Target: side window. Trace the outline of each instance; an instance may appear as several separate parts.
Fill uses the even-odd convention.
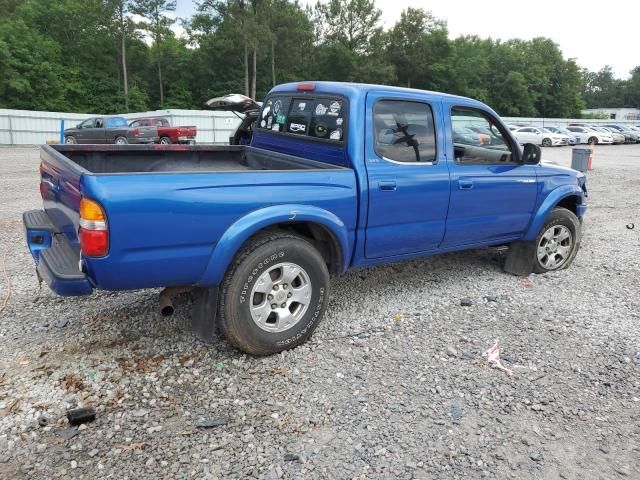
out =
[[[129,125],[129,126],[133,128],[141,126],[141,121],[137,120],[133,122]]]
[[[94,120],[93,119],[89,119],[87,120],[86,120],[80,124],[80,128],[83,129],[93,128],[93,124]]]
[[[475,109],[460,107],[453,107],[451,111],[451,120],[455,162],[461,165],[492,165],[515,164],[511,144],[505,131],[487,114]]]
[[[102,128],[104,127],[104,123],[102,118],[97,118],[95,121],[95,127],[93,128]]]
[[[373,113],[374,133],[374,145],[376,153],[384,158],[398,162],[434,162],[436,158],[436,146],[434,122],[431,107],[426,103],[406,101],[388,100],[380,100],[375,104]]]

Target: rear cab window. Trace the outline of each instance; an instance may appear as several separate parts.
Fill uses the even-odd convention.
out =
[[[321,95],[274,94],[266,99],[260,112],[256,127],[259,130],[277,134],[295,136],[335,143],[342,143],[346,137],[346,126],[347,104],[346,99],[338,96]]]

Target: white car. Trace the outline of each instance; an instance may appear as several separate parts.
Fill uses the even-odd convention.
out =
[[[612,135],[597,131],[589,127],[579,126],[570,126],[566,128],[571,132],[576,134],[579,138],[580,143],[584,144],[588,144],[592,143],[597,144],[613,144],[613,139]]]
[[[545,146],[552,146],[567,145],[569,142],[569,138],[567,135],[555,133],[545,128],[533,127],[521,127],[512,131],[513,135],[515,136],[519,143],[523,144],[528,143]]]
[[[608,134],[612,135],[613,143],[616,144],[624,144],[626,139],[624,135],[610,128],[606,127],[590,127],[595,130]]]

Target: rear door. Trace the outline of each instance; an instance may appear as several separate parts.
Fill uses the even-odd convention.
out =
[[[431,95],[382,92],[371,91],[367,96],[366,107],[365,161],[369,184],[369,204],[364,255],[369,259],[422,252],[437,249],[444,236],[450,189],[449,172],[447,167],[442,129],[438,121],[441,117],[441,102]]]
[[[449,129],[453,126],[478,125],[489,129],[492,133],[490,144],[472,145],[457,141],[447,134],[447,150],[451,172],[451,200],[446,227],[446,233],[442,246],[446,248],[477,244],[488,244],[519,236],[527,227],[534,209],[537,195],[537,185],[536,166],[524,165],[519,162],[519,148],[499,121],[491,113],[472,106],[457,105],[446,99],[444,117]]]

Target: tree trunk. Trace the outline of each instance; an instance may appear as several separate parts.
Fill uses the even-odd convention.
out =
[[[161,61],[160,54],[158,54],[158,72],[159,84],[160,102],[160,106],[162,109],[164,102],[163,78],[162,74]]]
[[[276,40],[272,39],[271,44],[271,64],[272,82],[272,86],[275,86],[276,84],[275,62],[275,50],[274,45],[275,41]]]
[[[244,67],[244,84],[245,94],[246,96],[250,96],[249,78],[249,64],[248,66],[249,61],[248,48],[246,44],[245,43],[244,50],[244,59],[243,63]]]
[[[125,102],[125,110],[128,114],[129,110],[129,102],[128,81],[128,77],[126,55],[126,47],[125,36],[126,36],[124,23],[123,21],[121,43],[122,55],[123,82]]]
[[[251,98],[255,100],[256,96],[256,92],[257,70],[257,46],[254,45],[253,49],[252,74],[251,97]]]

